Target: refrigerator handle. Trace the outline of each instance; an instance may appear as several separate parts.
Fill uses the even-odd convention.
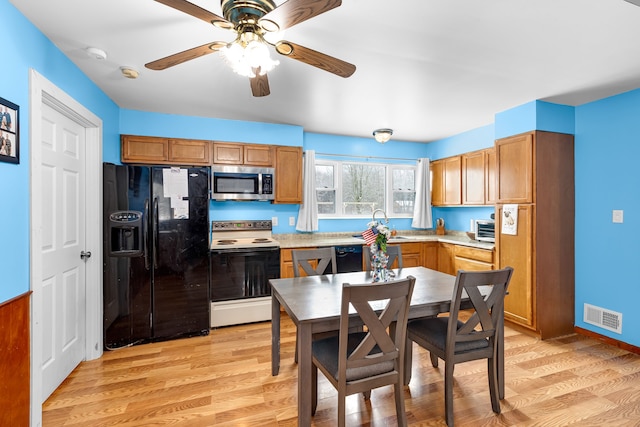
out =
[[[148,226],[147,222],[149,217],[149,199],[145,199],[143,225],[142,229],[145,234],[143,241],[144,248],[143,249],[145,265],[146,270],[150,270],[149,257],[149,246],[148,241],[149,237],[148,232]]]
[[[153,225],[152,230],[153,248],[152,246],[153,254],[153,268],[156,269],[158,264],[158,259],[157,255],[158,251],[158,246],[157,241],[159,232],[158,227],[159,227],[158,222],[159,209],[158,204],[158,197],[154,198],[153,207],[154,210],[153,215]]]

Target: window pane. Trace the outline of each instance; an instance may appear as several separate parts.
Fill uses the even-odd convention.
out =
[[[393,214],[413,214],[415,195],[415,191],[408,192],[393,191]]]
[[[333,165],[316,165],[315,169],[316,173],[316,188],[334,188],[334,169]]]
[[[395,192],[395,190],[414,191],[415,187],[414,169],[393,169],[392,174],[392,187]]]
[[[318,214],[336,214],[335,195],[335,190],[321,190],[319,189],[316,191],[317,197]]]
[[[349,215],[363,215],[372,213],[372,211],[378,208],[384,209],[385,201],[384,193],[385,191],[385,167],[377,165],[353,164],[343,164],[343,179],[342,183],[344,214]]]

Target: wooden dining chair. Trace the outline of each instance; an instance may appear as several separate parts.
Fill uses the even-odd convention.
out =
[[[445,397],[445,417],[448,426],[454,426],[453,411],[453,375],[455,363],[487,358],[489,387],[492,408],[495,413],[500,413],[496,359],[498,340],[505,339],[499,333],[499,326],[504,310],[504,300],[513,271],[510,266],[500,270],[482,271],[458,271],[454,287],[449,316],[434,317],[412,320],[407,327],[408,348],[413,341],[429,351],[433,367],[438,367],[438,359],[442,359],[445,363],[444,393]],[[470,316],[466,321],[460,320],[460,302],[468,296],[473,308],[465,311],[464,317]],[[479,288],[485,286],[491,287],[489,294],[483,298]]]
[[[397,258],[398,262],[397,268],[403,268],[401,245],[397,245],[395,246],[387,246],[386,252],[388,256],[388,268],[392,268],[393,263]],[[369,248],[365,248],[364,252],[365,258],[365,264],[369,270],[371,268],[371,256]]]
[[[308,276],[312,276],[323,275],[327,267],[331,265],[332,274],[337,274],[337,268],[336,253],[334,247],[324,247],[317,249],[299,249],[291,251],[293,265],[294,277],[300,277],[302,271]],[[294,356],[294,361],[298,362],[298,347],[296,342],[296,346]],[[337,332],[329,332],[319,334],[323,336],[337,335]]]
[[[293,264],[294,277],[300,277],[301,274],[300,269],[301,268],[307,276],[322,275],[329,264],[331,265],[332,274],[337,274],[337,265],[335,249],[334,247],[323,247],[325,248],[313,249],[300,249],[291,251]],[[315,262],[315,267],[311,264]]]
[[[312,341],[313,366],[312,371],[312,413],[315,414],[317,406],[317,391],[318,369],[338,391],[338,426],[344,426],[346,413],[346,396],[362,392],[368,398],[372,389],[393,384],[397,417],[399,426],[407,426],[407,419],[405,411],[403,386],[404,372],[404,353],[406,349],[406,333],[408,313],[415,280],[411,275],[404,279],[393,281],[362,284],[343,283],[339,335]],[[364,324],[366,331],[350,332],[350,323],[356,321]],[[350,305],[355,309],[356,315],[350,313]],[[378,306],[369,304],[378,301]]]

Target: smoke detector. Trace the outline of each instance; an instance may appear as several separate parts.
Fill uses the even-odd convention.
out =
[[[105,51],[98,48],[92,47],[90,47],[86,49],[87,55],[91,58],[99,60],[104,60],[108,57]]]

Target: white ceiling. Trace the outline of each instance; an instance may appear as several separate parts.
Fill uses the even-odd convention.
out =
[[[311,132],[369,137],[375,128],[392,127],[395,140],[429,142],[493,123],[494,114],[537,99],[569,105],[578,105],[640,87],[640,8],[623,0],[344,0],[342,6],[286,30],[286,39],[357,65],[357,71],[347,80],[273,52],[281,64],[269,74],[270,96],[253,98],[248,79],[234,74],[216,53],[159,72],[146,69],[143,64],[214,40],[232,41],[235,35],[152,0],[9,0],[121,108],[153,112],[298,125]],[[219,0],[192,0],[194,4],[222,16]],[[120,66],[132,66],[141,72],[137,80],[123,78],[119,71]],[[90,59],[85,48],[94,46],[107,52],[107,60]]]

